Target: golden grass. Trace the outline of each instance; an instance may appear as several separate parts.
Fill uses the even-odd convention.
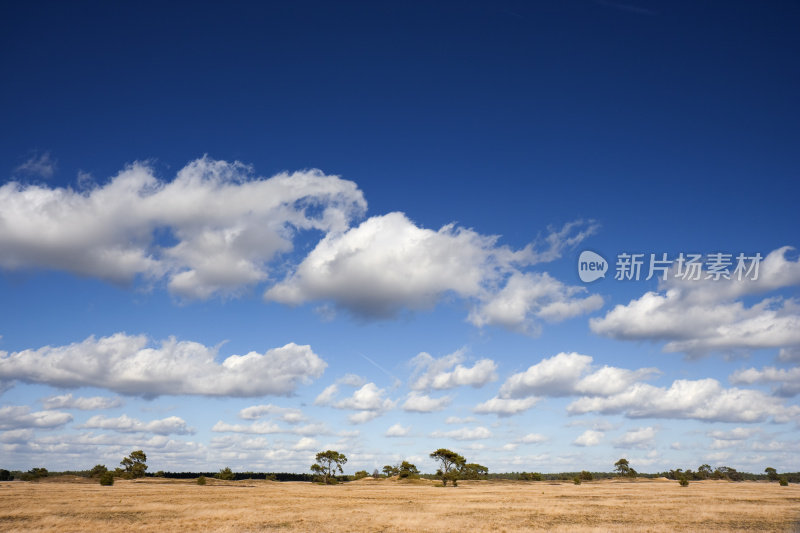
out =
[[[39,483],[13,482],[0,483],[0,531],[209,531],[238,532],[274,531],[345,532],[422,532],[457,531],[514,532],[535,530],[572,532],[607,531],[646,532],[675,531],[800,531],[800,486],[781,487],[776,483],[703,481],[680,487],[676,481],[642,480],[635,482],[602,481],[589,483],[521,482],[462,481],[457,488],[438,486],[431,482],[404,483],[368,479],[336,486],[258,481],[223,482],[209,479],[207,486],[198,486],[194,480],[151,480],[119,481],[112,487],[62,481]]]

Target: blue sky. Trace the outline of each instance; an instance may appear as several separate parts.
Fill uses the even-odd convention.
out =
[[[348,455],[350,472],[409,460],[430,471],[429,452],[446,446],[495,471],[608,470],[622,456],[640,471],[725,465],[758,473],[768,466],[796,472],[800,431],[800,270],[797,209],[800,132],[799,8],[793,3],[597,1],[560,2],[200,4],[34,2],[0,7],[0,101],[3,132],[0,154],[0,467],[63,469],[115,464],[132,449],[145,449],[152,469],[307,471],[315,452],[332,447]],[[623,254],[668,255],[667,279],[615,280],[618,257]],[[578,256],[589,249],[607,260],[607,276],[588,283],[579,279]],[[683,280],[676,261],[680,254],[701,254],[700,280]],[[710,277],[710,253],[730,254],[729,280]],[[736,279],[737,255],[760,256],[759,271]]]

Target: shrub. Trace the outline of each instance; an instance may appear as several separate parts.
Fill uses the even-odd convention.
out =
[[[593,474],[590,472],[584,470],[584,471],[581,472],[579,476],[582,481],[589,481],[593,480]]]
[[[91,469],[90,473],[90,477],[94,478],[98,478],[104,474],[108,471],[107,467],[105,465],[97,464]]]
[[[787,481],[786,477],[781,477],[780,476],[779,481],[780,486],[788,486],[788,479]]]
[[[580,485],[581,483],[581,479],[579,476],[575,476],[573,479],[573,483],[576,485]]]
[[[11,473],[11,472],[5,469],[0,469],[0,481],[11,481],[15,478],[14,477]]]
[[[688,480],[685,476],[681,476],[679,480],[679,482],[680,486],[685,487],[689,485],[689,481]]]
[[[197,484],[200,485],[206,485],[206,480],[205,476],[199,476],[197,479]]]
[[[112,472],[106,471],[100,475],[99,480],[100,485],[105,486],[110,486],[114,484],[114,476]]]
[[[368,477],[368,473],[364,470],[360,471],[355,472],[354,477],[354,479],[358,480],[363,478]]]
[[[216,477],[221,480],[233,480],[235,479],[235,475],[229,467],[225,467],[224,469],[221,469],[219,473]]]

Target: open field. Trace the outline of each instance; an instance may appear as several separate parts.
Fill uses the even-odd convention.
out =
[[[259,481],[220,482],[212,479],[203,487],[189,480],[159,480],[118,481],[114,486],[51,480],[36,483],[18,482],[0,483],[0,531],[311,531],[372,532],[464,531],[511,532],[536,530],[559,531],[783,531],[800,532],[800,485],[781,487],[776,483],[703,481],[684,488],[674,481],[656,480],[588,482],[578,486],[571,483],[462,481],[457,488],[443,488],[425,480],[409,483],[369,479],[335,486]]]

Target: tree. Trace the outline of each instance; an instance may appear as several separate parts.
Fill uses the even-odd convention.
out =
[[[781,476],[778,481],[780,486],[788,486],[788,481],[786,477],[785,476]]]
[[[20,479],[24,481],[37,481],[41,478],[48,477],[49,473],[47,469],[42,467],[35,467],[26,472],[21,475]]]
[[[105,465],[97,464],[91,469],[90,473],[90,477],[94,478],[98,478],[104,474],[108,471],[107,467]]]
[[[707,479],[711,476],[713,472],[711,467],[707,464],[704,464],[699,467],[698,468],[698,472],[699,476],[703,479]]]
[[[326,451],[317,453],[316,458],[316,463],[311,466],[311,471],[315,474],[321,477],[324,483],[328,484],[336,481],[335,474],[337,470],[343,475],[342,466],[348,461],[345,455],[333,450]]]
[[[11,472],[5,469],[0,469],[0,481],[11,481],[15,478],[14,477],[11,473]]]
[[[419,470],[415,465],[404,460],[401,464],[395,467],[397,470],[399,478],[415,478],[419,476]]]
[[[361,470],[354,473],[354,479],[358,480],[366,477],[370,474],[365,470]]]
[[[100,475],[99,480],[100,485],[105,486],[112,486],[114,483],[114,474],[110,471],[106,471]]]
[[[686,476],[685,475],[681,475],[683,476],[680,476],[679,481],[680,486],[685,487],[689,485],[689,482]]]
[[[144,477],[148,467],[146,464],[146,454],[141,450],[132,451],[129,456],[125,457],[120,463],[124,468],[126,477],[131,478],[137,478]]]
[[[380,474],[377,468],[375,468],[372,474],[372,477],[377,479],[378,478],[380,477]]]
[[[221,469],[219,473],[216,477],[221,480],[233,480],[235,479],[235,475],[229,467],[225,467],[224,469]]]
[[[385,465],[383,468],[383,472],[387,477],[391,477],[399,474],[399,469],[395,466],[389,465]]]
[[[460,476],[464,479],[468,479],[472,480],[484,478],[488,473],[488,468],[482,465],[475,463],[469,463],[462,466],[460,470]]]
[[[457,486],[458,474],[461,467],[466,464],[466,459],[460,455],[450,450],[441,448],[430,454],[430,457],[439,462],[441,466],[436,474],[441,477],[444,486],[446,486],[448,480],[452,480],[453,486]]]
[[[775,468],[769,467],[765,468],[765,472],[767,475],[769,480],[772,481],[776,481],[780,478],[779,477]]]
[[[592,481],[593,479],[593,475],[591,472],[583,470],[579,475],[580,479],[583,481]]]
[[[619,476],[629,476],[632,469],[630,467],[628,460],[624,458],[621,458],[614,464],[615,470]]]

